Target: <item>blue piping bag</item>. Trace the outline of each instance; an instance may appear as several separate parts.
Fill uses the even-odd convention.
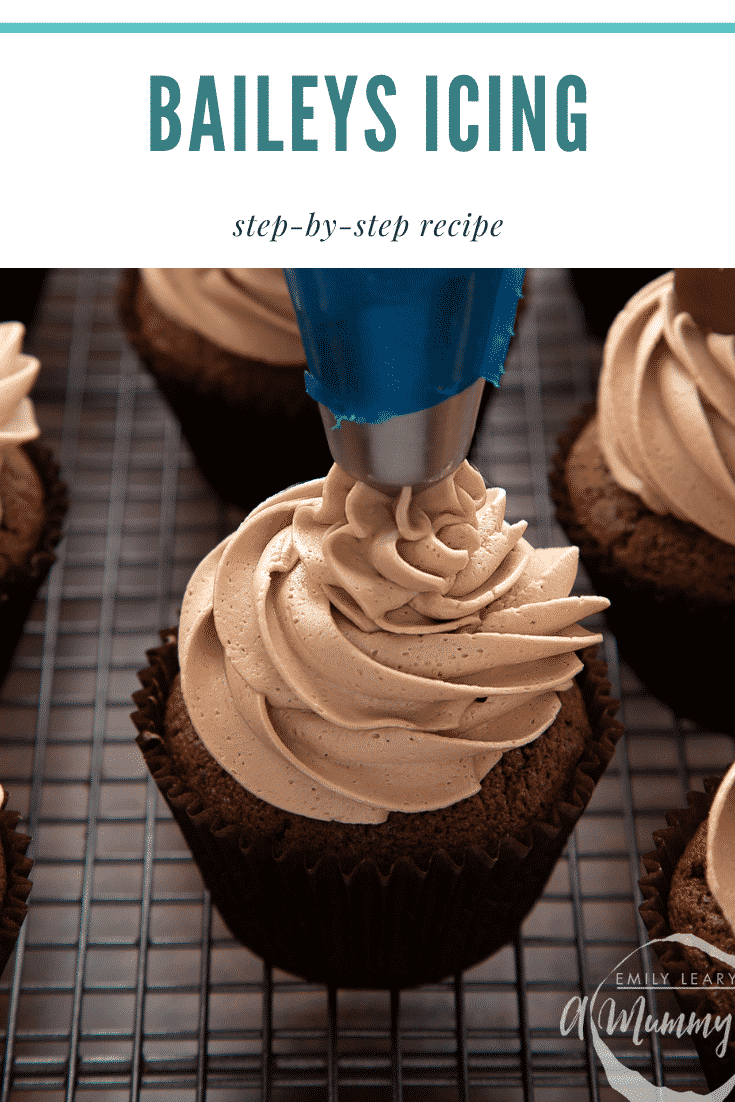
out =
[[[319,403],[333,456],[350,474],[387,489],[400,485],[426,486],[453,472],[467,455],[485,379],[498,385],[510,338],[525,269],[362,269],[285,269],[285,273],[297,315],[309,368],[306,374],[306,391]]]

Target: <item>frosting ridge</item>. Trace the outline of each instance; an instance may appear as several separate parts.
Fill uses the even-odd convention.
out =
[[[275,364],[305,368],[306,362],[295,313],[282,269],[217,269],[195,268],[163,269],[148,268],[139,272],[148,293],[162,312],[180,324],[198,333],[214,343],[238,355]]]
[[[695,524],[724,541],[735,545],[735,337],[703,331],[679,305],[674,286],[674,272],[669,272],[646,286],[631,299],[612,325],[606,344],[598,397],[601,448],[612,475],[621,487],[638,495],[653,512],[670,514]]]
[[[382,822],[390,810],[420,811],[447,806],[477,792],[481,779],[506,750],[531,741],[552,723],[560,706],[556,691],[566,688],[582,666],[574,650],[601,640],[576,621],[608,606],[605,598],[568,596],[576,576],[577,548],[535,550],[524,540],[525,523],[507,524],[503,490],[486,490],[482,477],[466,463],[449,479],[420,493],[384,494],[354,480],[335,465],[326,479],[294,487],[260,505],[195,571],[183,602],[179,637],[182,689],[192,723],[214,757],[250,791],[274,805],[309,817],[354,822]]]
[[[33,386],[40,368],[40,363],[37,359],[22,352],[22,344],[25,331],[23,325],[18,322],[0,323],[0,466],[2,466],[5,451],[38,437],[40,431],[36,420],[31,400],[27,397]],[[2,505],[0,501],[0,520],[2,516]]]

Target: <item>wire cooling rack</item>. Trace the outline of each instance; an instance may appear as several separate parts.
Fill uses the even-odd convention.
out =
[[[1,777],[33,838],[34,873],[30,912],[1,986],[4,1063],[1,1099],[134,1100],[351,1100],[393,1099],[568,1102],[615,1098],[585,1036],[560,1034],[560,1015],[571,998],[590,992],[644,936],[637,916],[639,860],[668,809],[684,806],[686,790],[730,764],[732,740],[679,723],[618,664],[613,640],[606,636],[606,655],[628,733],[518,942],[454,981],[400,993],[333,991],[270,970],[231,940],[211,905],[176,827],[149,779],[133,739],[130,696],[147,647],[157,643],[157,630],[174,622],[184,587],[196,563],[241,517],[215,500],[199,475],[164,403],[120,335],[114,304],[118,273],[93,270],[52,273],[31,345],[44,364],[35,395],[39,419],[70,484],[72,504],[57,563],[35,606],[0,700]],[[508,519],[527,518],[533,543],[565,543],[555,524],[547,490],[547,457],[570,415],[593,395],[600,349],[588,339],[563,269],[531,272],[530,294],[500,392],[490,406],[474,458],[489,482],[508,489]],[[616,1051],[630,1065],[679,1089],[706,1089],[692,1048],[653,1036],[638,1046],[622,1039]]]

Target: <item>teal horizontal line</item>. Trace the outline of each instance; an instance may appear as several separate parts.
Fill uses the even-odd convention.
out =
[[[545,33],[623,33],[627,34],[668,33],[735,33],[735,22],[629,22],[625,23],[607,22],[458,22],[444,23],[422,22],[367,23],[363,22],[216,22],[197,23],[184,22],[2,22],[0,32],[9,33],[290,33],[371,33],[390,34],[413,33]]]

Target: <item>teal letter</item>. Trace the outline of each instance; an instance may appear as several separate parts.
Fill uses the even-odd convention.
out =
[[[563,151],[586,150],[586,113],[576,113],[569,115],[569,89],[573,87],[575,95],[575,103],[586,103],[586,88],[583,80],[575,75],[567,75],[560,80],[557,87],[557,117],[556,124],[558,145]],[[568,134],[568,122],[572,122],[573,136],[570,141]]]
[[[378,95],[378,89],[383,89],[387,95],[396,95],[395,83],[388,75],[375,75],[369,81],[366,88],[366,97],[370,106],[384,130],[383,140],[379,140],[375,129],[365,130],[365,137],[368,147],[374,151],[382,152],[392,148],[396,139],[396,129],[392,119]]]
[[[259,75],[257,79],[258,100],[257,109],[257,121],[258,139],[257,146],[259,151],[283,151],[283,144],[282,140],[271,140],[269,136],[269,75]]]
[[[346,78],[344,90],[341,95],[334,75],[326,75],[325,79],[335,118],[335,151],[347,151],[347,133],[346,128],[347,118],[357,81],[357,75],[351,75]]]
[[[167,151],[176,147],[181,137],[181,124],[176,111],[180,101],[180,87],[175,79],[165,76],[150,76],[150,151]],[[163,121],[164,117],[168,123],[168,136],[163,138]],[[168,102],[164,105],[162,101],[162,92],[165,87],[168,93]]]
[[[317,75],[300,76],[292,75],[292,151],[317,151],[319,142],[315,139],[304,139],[303,124],[305,119],[313,119],[314,115],[313,107],[304,105],[303,97],[304,87],[315,87],[319,84]]]
[[[513,139],[513,151],[523,150],[523,117],[525,116],[532,142],[536,151],[545,151],[545,76],[538,76],[534,77],[535,93],[535,108],[532,109],[523,77],[514,75],[512,84],[513,92],[512,117]]]
[[[200,76],[197,97],[195,105],[189,148],[190,151],[200,151],[202,136],[211,136],[214,151],[224,151],[225,147],[220,117],[214,76]],[[210,123],[205,123],[205,116],[208,110]]]
[[[488,151],[500,151],[500,75],[491,75],[488,79],[489,85],[488,118]]]
[[[235,75],[234,80],[234,151],[246,151],[246,79],[244,75]]]
[[[478,125],[468,125],[466,138],[462,138],[461,129],[461,112],[460,93],[463,88],[467,90],[467,97],[469,102],[477,102],[479,96],[477,84],[472,77],[465,75],[455,76],[450,84],[448,100],[449,118],[449,140],[453,148],[459,151],[468,151],[474,148],[478,139]]]
[[[426,75],[426,151],[437,151],[438,145],[438,79],[436,75]]]

